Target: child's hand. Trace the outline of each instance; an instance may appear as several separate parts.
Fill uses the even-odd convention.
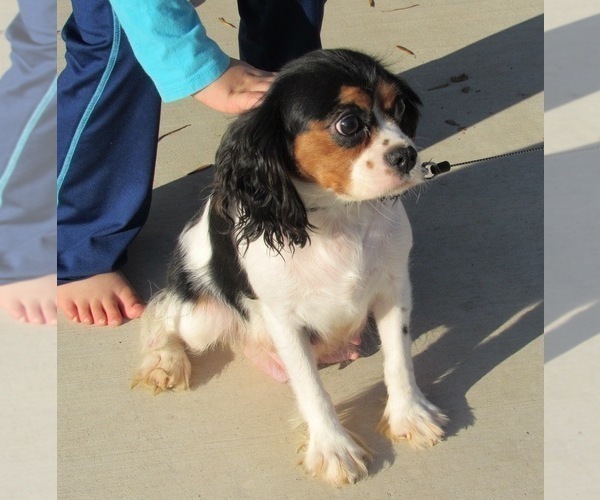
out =
[[[257,69],[244,62],[232,58],[230,66],[221,77],[194,95],[195,99],[215,110],[227,113],[238,114],[253,107],[258,103],[270,86],[276,74]]]

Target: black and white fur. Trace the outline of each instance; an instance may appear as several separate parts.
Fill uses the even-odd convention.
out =
[[[354,482],[367,475],[368,452],[343,428],[319,377],[315,356],[320,352],[334,351],[361,332],[369,315],[374,317],[381,340],[388,399],[380,428],[391,440],[407,439],[416,447],[431,446],[442,438],[446,416],[423,396],[415,381],[411,356],[410,316],[412,304],[408,262],[412,241],[411,228],[402,203],[393,198],[424,180],[412,138],[417,128],[419,99],[406,83],[366,55],[346,50],[316,51],[284,67],[260,106],[242,115],[229,128],[217,153],[214,191],[203,212],[188,224],[180,237],[166,289],[152,299],[143,317],[143,359],[134,381],[159,390],[187,388],[191,370],[186,350],[199,354],[220,342],[248,345],[276,354],[284,367],[310,434],[303,462],[307,471],[337,485]]]

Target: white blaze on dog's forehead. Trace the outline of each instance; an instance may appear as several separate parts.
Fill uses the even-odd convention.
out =
[[[386,135],[385,139],[393,139],[405,145],[412,145],[411,139],[405,134],[394,120],[383,112],[378,106],[374,106],[373,111],[376,120],[377,126],[381,133]]]
[[[402,191],[420,182],[420,169],[413,169],[408,176],[389,165],[385,159],[386,153],[394,148],[414,146],[410,138],[404,134],[397,124],[375,107],[374,111],[376,126],[372,134],[371,144],[366,148],[352,165],[348,195],[355,199],[371,199]]]

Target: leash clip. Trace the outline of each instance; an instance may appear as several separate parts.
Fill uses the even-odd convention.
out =
[[[421,167],[424,171],[424,177],[428,180],[432,179],[438,175],[450,171],[451,167],[450,163],[447,161],[443,161],[438,163],[431,161],[422,163]]]

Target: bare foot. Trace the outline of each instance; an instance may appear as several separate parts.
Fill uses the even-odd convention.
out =
[[[57,289],[56,282],[56,275],[48,275],[42,277],[13,283],[0,286],[0,309],[3,309],[18,321],[36,324],[56,324],[57,313],[56,298]]]
[[[111,326],[120,326],[124,320],[138,318],[145,309],[145,305],[137,295],[133,288],[120,272],[111,272],[94,276],[89,278],[61,285],[58,288],[58,306],[65,316],[75,322],[80,322],[88,325]]]

